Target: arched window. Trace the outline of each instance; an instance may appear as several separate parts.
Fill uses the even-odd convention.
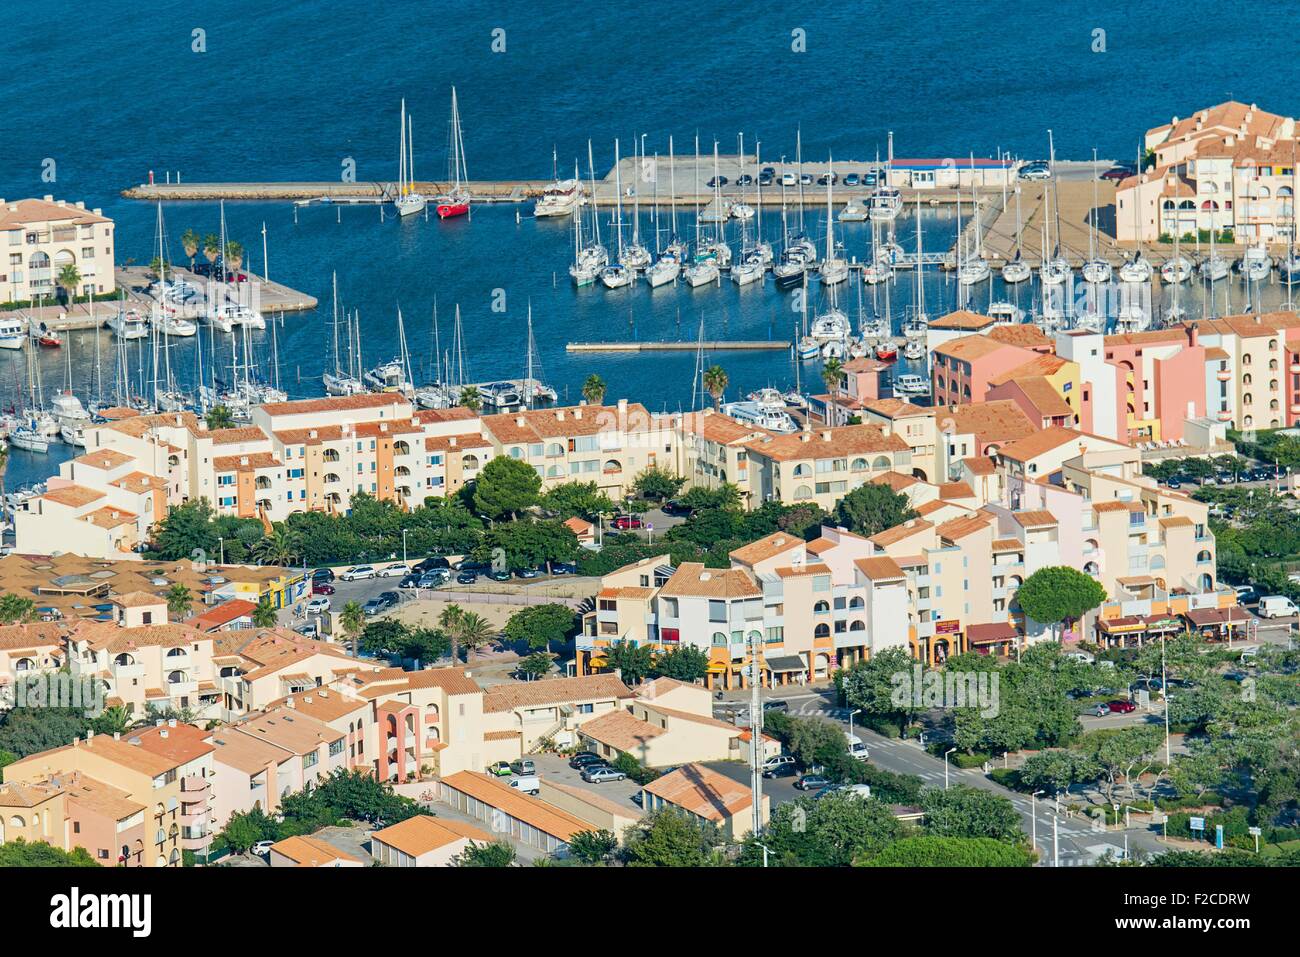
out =
[[[728,639],[726,634],[722,632],[715,632],[712,636],[711,642],[714,647],[725,647],[728,643]]]
[[[1201,550],[1197,555],[1197,564],[1208,563],[1213,560],[1211,553],[1207,550]]]
[[[1152,571],[1162,570],[1167,567],[1166,559],[1160,555],[1154,555],[1149,564],[1149,569]]]
[[[515,446],[510,448],[508,453],[512,459],[522,459],[524,456],[524,451],[522,447]]]
[[[828,602],[822,600],[815,603],[814,608],[814,612],[817,614],[824,614],[830,612],[830,606]]]
[[[849,608],[862,608],[865,604],[863,598],[860,596],[855,596],[850,599],[849,604]]]
[[[176,670],[168,673],[167,682],[172,684],[185,682],[188,679],[183,671]]]
[[[341,481],[338,474],[334,473],[328,473],[323,480],[327,484],[335,484]]]
[[[127,653],[121,653],[114,658],[114,665],[121,667],[134,664],[132,656]]]
[[[811,467],[805,464],[799,464],[794,467],[793,473],[794,477],[803,477],[811,474]]]
[[[849,628],[850,632],[854,632],[865,631],[865,622],[861,620],[855,620],[850,623]]]
[[[396,440],[393,445],[393,453],[396,455],[406,455],[410,453],[410,448],[409,443],[404,440]]]
[[[1242,356],[1242,364],[1247,366],[1252,364],[1253,359],[1251,354],[1247,353]]]
[[[475,470],[479,468],[479,459],[477,455],[471,453],[463,456],[461,461],[462,463],[462,468],[466,470]]]
[[[622,466],[620,461],[616,459],[605,460],[603,467],[603,474],[614,474],[621,473],[622,469]]]
[[[812,497],[812,489],[806,485],[799,485],[795,487],[794,498],[798,500],[808,499]]]
[[[1094,576],[1099,574],[1099,565],[1095,562],[1088,562],[1084,564],[1083,570],[1085,574],[1092,575]]]
[[[1253,404],[1253,395],[1250,393],[1244,393],[1243,396],[1243,404],[1248,405]]]
[[[852,460],[851,466],[851,470],[858,471],[866,470],[868,466],[866,459],[860,457]]]
[[[554,457],[561,457],[565,455],[565,447],[558,443],[550,443],[547,447],[546,452],[547,456]]]
[[[872,469],[887,470],[891,467],[891,463],[888,457],[882,455],[875,458],[872,464]]]
[[[26,826],[24,818],[18,815],[13,815],[10,819],[10,826],[15,827],[22,828]]]
[[[1252,385],[1252,377],[1250,373],[1245,373],[1242,377],[1242,385]]]
[[[340,460],[340,454],[338,450],[333,448],[328,448],[323,453],[322,457],[325,462],[336,462]]]
[[[167,657],[180,657],[186,655],[187,653],[186,649],[182,647],[173,647],[168,650],[166,654]]]
[[[829,625],[824,623],[816,625],[814,633],[815,638],[825,638],[830,636],[830,629]]]
[[[1213,590],[1214,584],[1213,576],[1207,573],[1199,576],[1198,581],[1200,587],[1203,592],[1208,592]]]
[[[1248,428],[1253,425],[1253,416],[1250,415],[1246,415],[1243,420],[1243,426]]]

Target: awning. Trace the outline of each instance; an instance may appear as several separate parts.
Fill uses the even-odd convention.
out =
[[[1104,632],[1110,634],[1133,633],[1145,631],[1147,626],[1144,619],[1139,616],[1128,616],[1109,619],[1099,620],[1098,627]]]
[[[780,673],[801,672],[807,670],[807,666],[799,656],[777,656],[766,659],[766,669],[774,673]]]
[[[1008,622],[997,623],[974,624],[967,627],[966,636],[969,643],[974,644],[985,644],[1006,641],[1017,641],[1020,635],[1015,626]]]
[[[1183,613],[1183,617],[1195,627],[1206,627],[1230,624],[1246,624],[1250,619],[1250,614],[1236,605],[1225,608],[1213,608],[1193,609]]]
[[[728,672],[728,664],[724,661],[710,661],[707,667],[707,672],[713,674],[722,674]]]

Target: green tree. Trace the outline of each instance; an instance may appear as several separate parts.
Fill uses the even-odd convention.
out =
[[[59,287],[64,290],[67,303],[70,309],[76,297],[76,291],[82,280],[81,274],[75,263],[67,263],[58,270],[56,281]]]
[[[23,757],[71,744],[76,738],[81,737],[90,729],[90,721],[82,710],[67,708],[29,707],[15,707],[8,711],[0,728],[0,750],[8,751]]]
[[[210,264],[214,264],[221,253],[221,242],[219,236],[210,232],[203,237],[202,248],[205,257]],[[220,278],[224,281],[224,276]]]
[[[576,534],[562,522],[555,520],[532,520],[527,518],[514,521],[500,522],[487,531],[475,555],[494,562],[498,550],[503,553],[507,568],[548,568],[551,563],[572,561],[578,556],[579,546]]]
[[[570,607],[555,602],[541,605],[528,606],[513,614],[506,624],[502,634],[508,641],[525,644],[530,651],[544,651],[552,646],[563,643],[575,629],[576,615]]]
[[[843,364],[840,359],[832,357],[824,362],[821,374],[822,381],[833,398],[839,391],[841,378],[843,374]]]
[[[1050,625],[1065,624],[1079,618],[1086,612],[1099,606],[1106,598],[1105,589],[1089,575],[1068,566],[1047,566],[1032,573],[1017,590],[1016,599],[1026,615],[1034,621]]]
[[[259,808],[250,812],[233,814],[221,833],[224,843],[236,854],[248,853],[252,846],[263,840],[276,839],[278,835],[267,836],[268,827],[275,823],[265,816]]]
[[[605,394],[607,390],[606,383],[598,374],[592,373],[585,379],[581,392],[583,397],[589,404],[598,406],[603,404]]]
[[[184,619],[190,610],[193,599],[191,590],[181,582],[172,585],[165,594],[169,613],[178,619]]]
[[[855,534],[869,537],[887,529],[899,525],[917,516],[906,496],[895,492],[887,485],[868,482],[850,492],[840,500],[833,513],[834,524],[847,528]]]
[[[568,842],[569,852],[573,857],[587,864],[600,864],[611,860],[618,847],[618,840],[614,834],[606,830],[583,830],[573,835]]]
[[[452,662],[454,666],[459,663],[460,636],[462,622],[465,612],[460,606],[454,603],[450,603],[443,608],[438,618],[439,626],[450,642],[450,647]]]
[[[409,634],[401,646],[401,653],[404,657],[419,660],[422,664],[435,662],[450,654],[450,639],[440,631],[427,628],[418,628]]]
[[[6,593],[0,596],[0,623],[6,624],[27,623],[32,622],[37,618],[35,600],[12,593]]]
[[[651,465],[641,472],[634,478],[633,491],[637,497],[662,502],[678,494],[686,482],[686,478],[677,476],[665,468]]]
[[[205,416],[207,428],[211,431],[233,428],[236,424],[233,413],[229,407],[220,404],[212,407]]]
[[[361,604],[354,599],[345,604],[340,617],[340,623],[343,631],[351,643],[351,654],[356,657],[359,638],[364,628],[365,622],[365,615]]]
[[[1033,854],[1024,847],[1010,845],[990,838],[976,837],[972,838],[927,835],[904,838],[883,849],[879,854],[858,862],[861,867],[1027,867],[1033,864]]]
[[[653,664],[653,672],[658,675],[690,683],[703,680],[707,674],[709,659],[706,653],[692,645],[680,645],[656,657]]]
[[[132,723],[132,716],[123,705],[114,705],[106,709],[91,721],[92,730],[97,734],[120,734],[128,730]]]
[[[263,597],[258,603],[251,616],[253,625],[259,628],[273,628],[277,622],[277,611],[271,603],[269,598]]]
[[[634,646],[626,641],[610,645],[605,651],[606,666],[610,671],[618,670],[624,682],[630,684],[639,683],[649,675],[654,665],[653,650],[647,645]]]
[[[808,718],[793,722],[786,743],[787,750],[805,767],[821,766],[834,759],[837,754],[845,752],[847,748],[847,740],[843,729],[837,724],[823,718]]]
[[[971,838],[987,838],[1010,843],[1018,842],[1024,838],[1018,813],[1010,800],[1000,795],[962,785],[950,789],[928,788],[921,794],[921,806],[925,812],[925,828],[932,835],[942,837]]]
[[[45,842],[28,843],[21,837],[0,845],[0,868],[19,867],[96,867],[101,866],[93,860],[85,848],[79,846],[70,852],[66,852]]]
[[[275,566],[289,566],[295,564],[300,554],[300,540],[296,533],[289,529],[282,523],[276,523],[272,528],[271,532],[261,539],[254,548],[254,552],[260,564]]]
[[[509,867],[515,862],[516,852],[511,844],[502,840],[484,844],[471,841],[464,851],[453,859],[455,867]]]
[[[742,497],[739,488],[732,483],[724,483],[716,488],[708,488],[697,486],[691,488],[681,498],[681,504],[696,511],[718,510],[737,511],[742,507]]]
[[[180,235],[180,241],[183,249],[190,262],[190,269],[193,270],[196,255],[202,242],[201,238],[193,228],[188,228]]]
[[[238,271],[243,263],[244,253],[244,248],[241,243],[231,240],[227,242],[223,261],[223,265],[230,271]]]
[[[579,517],[594,521],[599,514],[613,512],[616,506],[605,493],[600,490],[596,482],[568,482],[553,487],[540,497],[540,503],[547,513],[562,521],[574,517]]]
[[[462,388],[458,398],[458,405],[476,413],[482,409],[483,401],[482,395],[480,391],[476,386],[470,385]]]
[[[399,620],[391,618],[383,618],[365,623],[359,642],[359,647],[366,653],[376,655],[397,652],[403,648],[412,636],[409,628]]]
[[[522,674],[528,676],[530,680],[535,680],[550,673],[554,666],[554,655],[547,652],[537,651],[521,659],[517,666],[517,671]]]
[[[533,467],[522,461],[505,456],[498,456],[491,459],[482,470],[474,485],[473,500],[478,511],[490,519],[495,520],[508,516],[514,518],[523,510],[538,504],[541,478]]]
[[[1020,779],[1025,788],[1031,791],[1042,790],[1052,794],[1064,792],[1075,784],[1095,780],[1101,769],[1088,760],[1080,753],[1069,750],[1047,750],[1029,756],[1020,769]]]
[[[762,866],[764,855],[760,844],[768,846],[768,866],[846,867],[861,859],[874,856],[903,836],[906,830],[887,804],[874,798],[866,798],[854,792],[834,791],[817,800],[804,796],[777,806],[762,837],[747,839],[739,860],[742,865]]]
[[[460,616],[457,627],[457,636],[459,644],[467,649],[470,655],[477,653],[479,649],[490,643],[499,633],[489,620],[475,612],[465,612]]]
[[[866,661],[857,663],[841,676],[841,689],[848,706],[864,711],[864,723],[887,722],[895,724],[901,734],[920,711],[912,694],[911,682],[915,680],[916,663],[904,649],[894,648],[880,652]]]
[[[723,368],[718,365],[713,365],[703,373],[703,386],[713,399],[715,404],[715,410],[720,410],[721,400],[729,384],[729,377]]]
[[[673,809],[663,809],[646,816],[626,830],[620,857],[626,865],[632,867],[702,867],[716,864],[720,858],[714,848],[722,842],[712,825],[699,824]]]

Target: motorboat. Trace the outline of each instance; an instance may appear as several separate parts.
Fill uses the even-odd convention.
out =
[[[800,360],[807,360],[814,359],[820,355],[821,343],[809,336],[803,336],[796,347],[796,354]]]
[[[877,345],[875,351],[876,358],[881,361],[893,361],[897,359],[898,355],[898,351],[896,346],[891,340],[887,340]]]
[[[1293,248],[1287,256],[1278,262],[1279,278],[1283,283],[1291,283],[1300,282],[1300,254]]]
[[[522,392],[515,383],[506,381],[488,383],[478,386],[479,391],[485,406],[489,406],[498,410],[506,410],[521,406],[524,402],[524,397]]]
[[[862,203],[857,201],[850,201],[840,210],[837,216],[837,221],[843,223],[854,223],[867,221],[870,215],[868,207]]]
[[[693,263],[685,269],[685,278],[688,285],[694,288],[717,282],[720,278],[720,270],[715,260],[705,260]]]
[[[929,393],[929,383],[925,378],[916,374],[906,373],[894,377],[893,384],[893,390],[896,396],[901,395],[923,395]]]
[[[63,336],[58,332],[49,328],[43,321],[38,327],[32,330],[32,337],[41,347],[48,348],[60,348],[63,344]]]
[[[904,341],[902,351],[903,357],[909,360],[915,361],[924,358],[926,353],[925,343],[921,340],[913,339],[908,339]]]
[[[832,340],[823,343],[821,351],[822,358],[827,360],[834,359],[843,360],[849,357],[849,350],[848,341],[844,339]]]
[[[262,314],[245,305],[239,304],[227,304],[225,311],[231,322],[235,324],[246,326],[251,329],[260,330],[266,328],[265,320]]]
[[[747,222],[751,220],[755,217],[755,211],[754,207],[746,203],[738,202],[731,205],[730,210],[730,217],[742,222]]]
[[[986,314],[999,322],[1009,324],[1019,324],[1025,320],[1025,311],[1011,302],[1004,300],[998,300],[990,303],[986,310]]]
[[[901,192],[897,187],[883,185],[878,187],[873,191],[868,200],[868,214],[871,221],[878,222],[889,222],[895,219],[901,211],[903,206],[903,200]]]
[[[150,315],[150,322],[158,331],[167,336],[187,337],[197,334],[197,325],[193,322],[169,312],[156,311]]]
[[[27,322],[20,318],[6,317],[0,319],[0,348],[14,350],[22,349],[27,341]]]
[[[117,338],[125,340],[132,340],[144,338],[148,335],[148,322],[138,311],[131,309],[129,310],[121,310],[108,320],[107,325]]]
[[[580,181],[574,178],[551,183],[537,200],[534,207],[534,216],[539,218],[569,215],[585,203]]]
[[[1167,284],[1176,284],[1185,282],[1191,277],[1194,271],[1193,265],[1187,257],[1179,255],[1169,259],[1160,266],[1160,273],[1162,281]]]
[[[781,407],[753,401],[725,403],[721,407],[722,413],[739,422],[778,433],[792,433],[798,430],[798,426],[792,416]]]
[[[348,396],[363,393],[367,391],[366,387],[361,380],[353,376],[338,372],[333,373],[327,371],[322,376],[325,392],[331,396]]]
[[[1241,259],[1237,262],[1235,267],[1245,280],[1249,282],[1262,282],[1268,279],[1273,267],[1273,261],[1268,255],[1266,249],[1262,246],[1250,246],[1245,250]]]
[[[79,398],[70,391],[65,390],[55,394],[51,404],[51,412],[61,426],[70,424],[80,426],[90,423],[91,416]]]
[[[1153,269],[1150,262],[1143,257],[1140,250],[1134,252],[1133,257],[1124,263],[1118,270],[1118,276],[1121,282],[1132,283],[1142,283],[1149,282],[1152,277]]]
[[[749,394],[746,399],[751,402],[768,407],[782,409],[786,406],[785,398],[778,389],[771,387],[765,387]]]
[[[1028,263],[1021,258],[1020,251],[1017,250],[1015,258],[1001,267],[1001,277],[1004,282],[1010,284],[1016,284],[1027,280],[1031,277],[1032,271]]]
[[[876,285],[889,279],[892,275],[892,270],[888,265],[877,262],[873,262],[863,266],[861,270],[862,278],[865,283],[869,285]]]
[[[807,407],[807,399],[798,392],[794,390],[790,390],[781,396],[787,406],[802,409]]]
[[[1093,309],[1086,309],[1075,315],[1074,328],[1079,331],[1090,332],[1103,332],[1105,328],[1106,318],[1104,314]]]
[[[897,266],[905,260],[906,255],[900,244],[893,242],[885,242],[876,247],[874,258],[876,264],[892,268]]]
[[[84,448],[86,444],[84,432],[84,428],[81,426],[65,424],[60,427],[60,436],[65,444],[74,447]]]
[[[852,331],[850,321],[845,313],[835,308],[814,318],[809,333],[810,338],[817,342],[841,341],[849,337]]]
[[[404,364],[401,359],[394,359],[375,367],[364,374],[363,381],[369,390],[379,392],[398,392],[407,393],[413,390],[406,378]]]

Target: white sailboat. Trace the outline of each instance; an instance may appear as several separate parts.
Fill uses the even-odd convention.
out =
[[[1082,266],[1081,273],[1085,281],[1094,284],[1108,283],[1112,277],[1112,268],[1109,262],[1097,256],[1096,231],[1096,218],[1098,211],[1098,202],[1097,187],[1098,179],[1096,171],[1097,157],[1097,152],[1094,147],[1093,154],[1093,203],[1089,215],[1089,258]]]
[[[558,155],[553,147],[553,182],[543,192],[534,205],[534,217],[541,218],[568,215],[583,205],[584,201],[581,182],[575,168],[575,177],[561,181],[558,177]]]
[[[973,154],[971,160],[972,171],[971,184],[972,213],[975,227],[975,248],[973,254],[967,257],[958,270],[958,283],[965,286],[975,285],[991,278],[991,267],[983,257],[982,236],[978,199],[975,186]],[[960,198],[958,204],[958,213],[960,216]],[[959,229],[959,244],[961,239]]]
[[[820,281],[825,286],[833,286],[846,280],[849,272],[847,260],[837,254],[834,236],[834,222],[832,189],[833,171],[833,157],[828,157],[828,171],[826,177],[826,221],[825,256],[819,268]]]
[[[618,261],[635,273],[648,267],[652,259],[651,253],[640,240],[640,215],[639,210],[640,182],[633,187],[633,213],[631,242],[621,248]],[[641,170],[644,157],[638,157],[636,150],[638,141],[634,139],[634,170]]]
[[[892,171],[893,149],[892,130],[888,135],[888,151],[886,167],[880,183],[868,198],[868,215],[873,222],[892,222],[903,209],[903,201],[901,191],[892,185]],[[877,162],[879,156],[877,145]]]
[[[1021,187],[1018,181],[1014,189],[1016,208],[1016,244],[1015,253],[1012,259],[1004,264],[1001,269],[1001,279],[1008,284],[1017,284],[1030,279],[1032,272],[1030,265],[1022,259],[1022,224],[1020,200],[1021,196]]]
[[[588,144],[589,171],[593,200],[591,206],[591,241],[584,246],[582,240],[582,215],[575,216],[575,260],[568,270],[578,288],[593,285],[600,276],[601,270],[608,264],[609,258],[607,249],[602,245],[600,239],[599,210],[595,202],[595,188],[594,163],[591,140]],[[575,162],[575,177],[578,169]]]
[[[406,114],[404,97],[401,102],[401,123],[399,177],[397,192],[393,202],[400,218],[424,211],[427,205],[427,199],[414,188],[412,130],[410,118]]]
[[[619,142],[616,138],[615,143],[616,212],[615,230],[616,234],[616,261],[601,269],[600,278],[606,288],[613,289],[631,285],[635,279],[635,272],[624,260],[622,209],[621,165],[619,151]]]
[[[332,276],[333,304],[333,315],[331,328],[332,338],[332,352],[333,367],[325,370],[322,377],[324,388],[327,394],[333,396],[344,396],[358,394],[366,391],[366,387],[354,371],[352,340],[353,334],[351,320],[346,320],[348,344],[348,367],[346,371],[342,368],[340,357],[338,296],[337,291],[337,276],[335,272]]]
[[[661,252],[655,262],[645,273],[647,281],[653,289],[675,282],[682,272],[683,245],[677,238],[675,175],[675,160],[672,136],[669,137],[669,161],[671,208],[671,222],[669,242]],[[658,217],[657,190],[657,177],[656,180],[656,221]]]

